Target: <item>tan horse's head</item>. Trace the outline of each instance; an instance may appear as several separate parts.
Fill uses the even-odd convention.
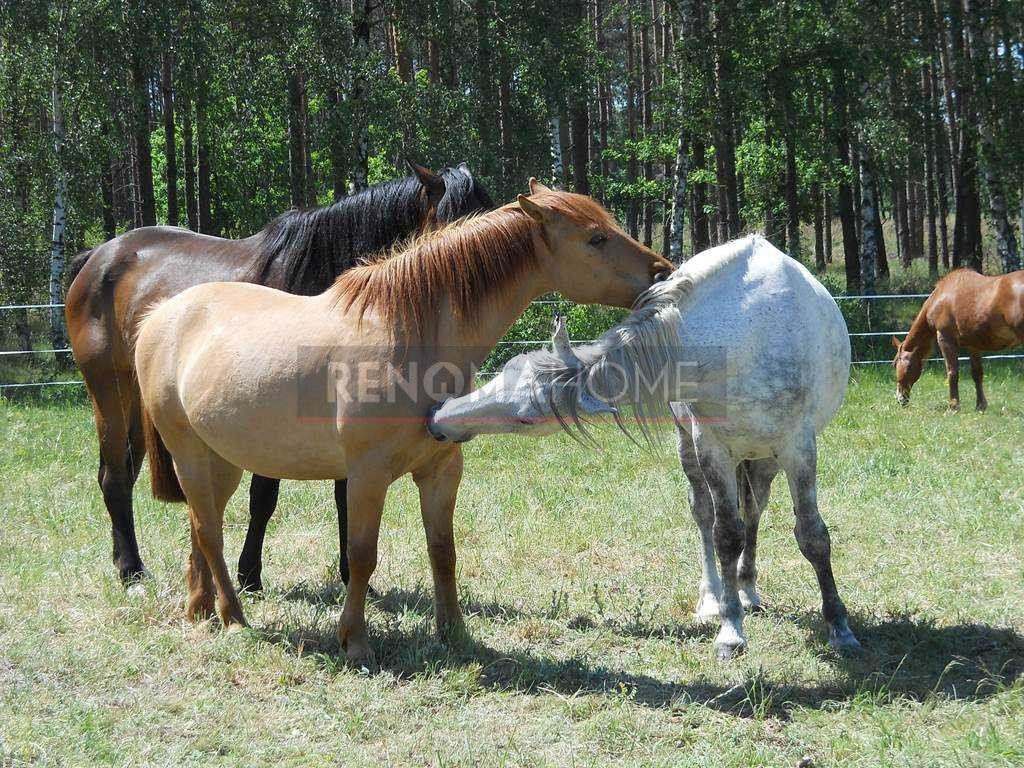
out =
[[[896,350],[896,354],[893,363],[896,372],[897,386],[896,398],[900,405],[905,406],[909,404],[911,387],[917,382],[921,375],[923,367],[922,356],[906,349],[906,338],[902,343],[896,336],[892,336],[892,343]]]
[[[582,195],[554,191],[531,179],[529,196],[519,195],[518,204],[528,215],[541,225],[544,245],[538,256],[552,288],[574,301],[581,303],[597,303],[628,308],[653,283],[664,279],[675,269],[672,263],[627,235],[604,208],[591,198]]]

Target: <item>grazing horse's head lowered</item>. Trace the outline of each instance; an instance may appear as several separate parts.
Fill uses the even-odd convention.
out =
[[[923,365],[922,356],[912,351],[905,349],[905,344],[899,340],[896,336],[892,336],[892,343],[896,350],[896,354],[893,362],[896,372],[897,385],[896,398],[900,405],[905,406],[909,405],[911,389],[921,376]]]

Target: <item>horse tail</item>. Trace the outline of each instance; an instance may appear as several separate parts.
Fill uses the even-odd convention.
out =
[[[141,409],[142,425],[146,451],[150,460],[151,487],[154,498],[168,502],[185,502],[186,498],[173,465],[173,460],[162,439],[154,425],[146,407],[142,404]]]
[[[67,270],[66,283],[69,288],[74,280],[84,267],[91,256],[96,249],[89,249],[78,254],[69,262]]]

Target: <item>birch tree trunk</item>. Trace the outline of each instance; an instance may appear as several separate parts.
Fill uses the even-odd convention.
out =
[[[196,190],[196,173],[193,128],[192,108],[190,99],[186,96],[184,100],[180,111],[182,118],[182,135],[183,151],[185,204],[187,225],[190,230],[199,232]]]
[[[825,226],[823,220],[822,193],[820,182],[816,181],[811,186],[811,194],[813,205],[814,249],[815,270],[820,273],[824,272],[826,268],[824,242],[824,232]]]
[[[680,62],[679,112],[677,118],[680,127],[677,141],[673,183],[673,194],[669,230],[669,243],[668,256],[671,261],[678,264],[685,260],[683,245],[685,226],[685,213],[687,202],[687,183],[689,171],[689,150],[690,138],[687,126],[686,103],[685,99],[686,91],[684,79],[685,70]],[[693,10],[691,6],[692,0],[679,0],[678,7],[680,37],[685,41],[691,38],[692,30]]]
[[[65,235],[67,215],[67,183],[64,150],[65,134],[63,112],[62,84],[60,67],[62,58],[61,39],[64,23],[64,14],[62,9],[57,36],[52,85],[52,121],[53,141],[56,170],[56,182],[52,226],[49,290],[49,300],[51,304],[61,304],[63,299],[63,277],[65,265]],[[68,346],[63,311],[58,307],[50,307],[50,334],[53,349],[63,349]],[[67,353],[56,353],[57,362],[63,367],[68,361]]]
[[[213,221],[210,148],[211,134],[207,110],[208,102],[208,83],[203,79],[199,85],[196,103],[196,119],[198,176],[197,180],[198,200],[197,217],[198,231],[204,234],[216,234],[216,228]]]
[[[637,96],[636,45],[632,12],[633,0],[626,0],[625,6],[626,14],[625,22],[626,26],[625,42],[626,48],[626,97],[627,133],[630,144],[627,161],[627,181],[630,187],[629,197],[627,203],[627,230],[634,239],[639,239],[639,214],[638,201],[635,194],[638,176],[638,163],[635,148],[637,137]]]
[[[651,102],[653,87],[650,36],[650,20],[647,16],[645,3],[640,3],[642,15],[640,22],[640,58],[642,111],[641,111],[644,140],[651,136],[653,124]],[[646,191],[653,178],[653,167],[650,155],[646,153],[642,167],[645,192],[642,200],[643,244],[649,248],[652,244],[653,216],[653,202]]]
[[[874,181],[867,147],[862,146],[859,153],[862,225],[862,245],[860,257],[860,289],[867,294],[872,294],[875,288],[876,262],[878,257],[877,226],[878,209],[874,191]]]
[[[561,129],[560,120],[557,113],[550,117],[548,126],[551,149],[551,169],[553,188],[557,189],[561,189],[563,185],[564,171],[563,153],[561,139]]]

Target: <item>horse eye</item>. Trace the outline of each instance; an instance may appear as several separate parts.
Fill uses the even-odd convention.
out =
[[[591,237],[589,244],[594,247],[598,247],[608,240],[607,236],[599,233]]]

